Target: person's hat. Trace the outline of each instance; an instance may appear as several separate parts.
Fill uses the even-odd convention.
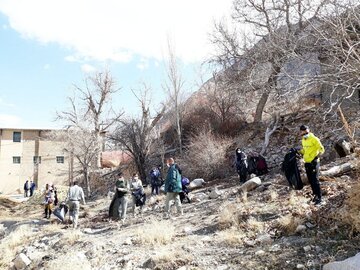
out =
[[[306,125],[301,125],[300,128],[301,131],[305,131],[310,128]]]

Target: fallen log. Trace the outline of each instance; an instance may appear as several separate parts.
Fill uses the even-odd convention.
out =
[[[352,162],[346,162],[346,163],[336,166],[333,167],[325,171],[320,171],[320,176],[327,177],[337,176],[340,175],[350,172],[355,169],[356,169],[357,166]]]

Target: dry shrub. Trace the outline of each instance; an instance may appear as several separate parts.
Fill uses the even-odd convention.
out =
[[[218,232],[218,238],[220,241],[225,243],[231,246],[237,246],[243,243],[243,240],[247,237],[245,233],[241,230],[234,227],[232,227],[225,230]]]
[[[302,218],[293,216],[292,214],[288,214],[284,216],[283,216],[277,220],[277,224],[280,229],[287,235],[290,235],[295,233],[297,227],[303,223],[304,221]]]
[[[0,268],[3,267],[8,266],[9,264],[15,257],[17,250],[18,247],[22,248],[22,247],[26,246],[29,240],[29,237],[33,232],[30,225],[21,225],[16,228],[16,229],[1,240],[0,245],[1,254],[0,259]]]
[[[252,232],[255,233],[261,233],[263,232],[265,228],[264,223],[259,221],[255,218],[254,217],[250,217],[247,221],[247,229]]]
[[[219,221],[219,228],[221,229],[228,228],[234,226],[238,226],[239,223],[238,214],[237,204],[233,203],[225,203],[227,204],[223,204],[220,208]]]
[[[231,170],[227,161],[226,157],[226,152],[231,144],[231,140],[226,138],[218,137],[214,136],[211,132],[203,132],[198,135],[192,137],[185,153],[180,160],[181,165],[184,167],[187,173],[187,177],[192,178],[203,178],[209,180],[217,178],[222,178],[226,177]]]
[[[161,244],[165,244],[169,243],[174,236],[175,234],[175,228],[173,224],[171,224],[171,222],[167,220],[155,221],[157,220],[152,220],[150,223],[146,224],[140,228],[138,228],[135,234],[136,236],[137,241],[141,244],[148,244],[152,245]]]

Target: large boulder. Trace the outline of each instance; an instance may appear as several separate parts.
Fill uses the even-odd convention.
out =
[[[256,188],[261,185],[262,182],[260,178],[259,177],[256,177],[252,178],[243,184],[241,185],[240,190],[245,191],[243,192],[248,192],[255,189]]]
[[[190,182],[189,187],[191,189],[203,187],[205,184],[206,183],[204,179],[200,178],[197,178]]]
[[[353,257],[351,257],[345,260],[336,262],[332,262],[325,265],[324,264],[323,270],[356,270],[360,269],[360,253],[358,253]]]

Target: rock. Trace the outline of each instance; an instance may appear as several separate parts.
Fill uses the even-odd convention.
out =
[[[281,247],[277,244],[274,245],[269,248],[269,251],[274,252],[276,252],[281,250]]]
[[[192,233],[192,228],[187,226],[183,228],[183,232],[187,235],[193,234]]]
[[[178,270],[187,270],[187,267],[185,266],[183,266],[177,269]]]
[[[220,265],[216,267],[216,270],[225,270],[230,269],[229,266],[225,265]]]
[[[259,235],[256,239],[256,242],[262,244],[269,244],[273,242],[273,241],[270,234],[261,234],[263,235]]]
[[[132,244],[132,240],[129,236],[128,239],[127,237],[123,243],[125,245],[132,245],[133,243]]]
[[[311,246],[307,246],[303,247],[303,248],[305,252],[309,252],[311,250]]]
[[[324,264],[323,270],[356,270],[360,269],[360,253],[357,253],[356,255],[345,260],[336,262],[332,262],[325,265]]]
[[[156,261],[155,263],[154,259],[150,258],[143,263],[143,268],[155,269],[154,268],[156,267]]]
[[[191,202],[200,202],[208,198],[208,195],[204,193],[198,193],[194,194],[189,194],[189,198]]]
[[[250,240],[244,240],[244,244],[250,247],[254,247],[256,243],[254,242],[256,241]]]
[[[209,198],[212,199],[216,199],[222,195],[222,192],[217,189],[216,187],[209,195]]]
[[[248,192],[255,189],[256,188],[261,185],[261,179],[259,177],[256,177],[252,178],[243,184],[241,185],[240,189],[243,191]]]
[[[305,265],[301,264],[297,264],[296,268],[299,269],[305,269]]]
[[[264,255],[265,253],[265,251],[261,250],[259,250],[255,252],[255,255],[260,256]]]
[[[147,200],[147,204],[150,205],[154,205],[156,202],[156,200],[154,196],[152,196]]]
[[[300,233],[306,230],[308,228],[304,225],[300,225],[302,224],[298,225],[295,231],[296,233]]]
[[[17,270],[24,269],[29,265],[31,264],[31,262],[29,258],[23,253],[19,253],[21,254],[18,254],[14,261],[14,265]]]
[[[204,186],[206,182],[205,181],[205,180],[201,178],[197,178],[190,182],[189,187],[191,189],[198,188]]]

